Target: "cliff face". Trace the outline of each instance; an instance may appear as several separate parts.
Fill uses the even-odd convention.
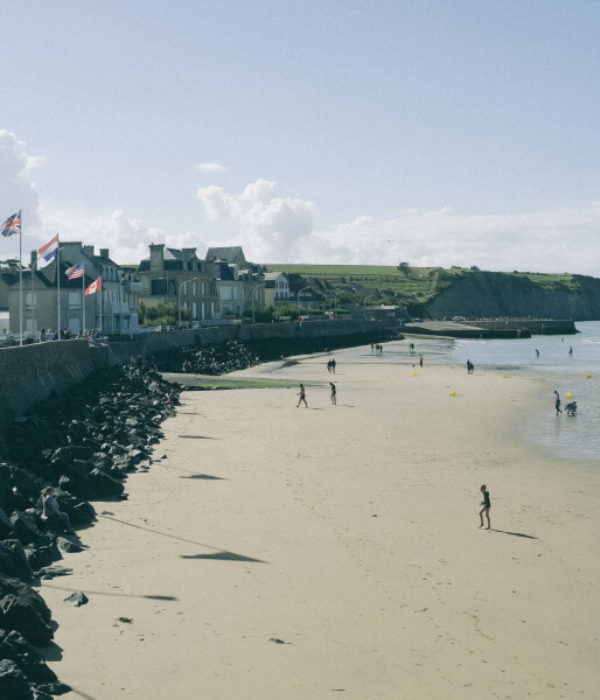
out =
[[[426,308],[431,317],[440,318],[461,315],[468,317],[518,317],[569,318],[576,320],[600,320],[600,279],[574,275],[572,288],[559,284],[552,287],[545,287],[527,278],[503,273],[473,271],[456,277],[449,286],[427,304]]]

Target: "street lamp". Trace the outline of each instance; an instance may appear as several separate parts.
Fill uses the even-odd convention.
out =
[[[363,316],[366,320],[366,304],[367,300],[373,297],[373,294],[370,294],[363,299]]]
[[[313,288],[310,286],[306,286],[298,291],[297,296],[297,305],[300,309],[300,302],[299,300],[301,292],[305,291],[306,290],[310,290]]]
[[[189,282],[196,281],[202,279],[199,277],[194,277],[183,282],[179,284],[178,289],[178,314],[179,328],[181,328],[182,319],[181,318],[181,291],[182,287],[186,285]]]
[[[255,290],[261,287],[264,287],[266,285],[264,283],[260,283],[255,285],[250,289],[251,311],[252,309],[252,322],[254,325],[255,321],[255,317],[254,298],[254,290]]]

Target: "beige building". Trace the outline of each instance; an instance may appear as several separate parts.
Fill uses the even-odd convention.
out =
[[[107,334],[131,334],[137,330],[137,297],[139,292],[123,270],[110,258],[108,249],[100,249],[97,256],[94,252],[94,246],[83,245],[79,242],[61,242],[59,255],[43,268],[38,269],[36,251],[32,251],[29,269],[23,271],[23,330],[26,335],[36,337],[44,330],[69,329],[72,336],[85,329],[100,328]],[[18,334],[20,326],[20,305],[19,284],[17,280],[10,286],[9,299],[10,331]],[[84,273],[83,278],[69,279],[65,273],[68,268],[83,263]],[[101,281],[101,289],[93,294],[85,295],[84,290],[99,277]]]
[[[291,301],[289,282],[285,274],[281,272],[268,272],[264,274],[265,290],[264,288],[265,305],[268,307]]]
[[[141,262],[135,275],[141,284],[140,300],[148,306],[154,306],[160,303],[175,305],[178,310],[189,312],[189,316],[192,321],[201,321],[206,319],[217,318],[220,312],[220,307],[215,278],[207,271],[207,265],[196,256],[196,248],[173,249],[161,244],[150,244],[150,257]]]

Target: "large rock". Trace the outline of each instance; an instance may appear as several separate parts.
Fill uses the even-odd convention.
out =
[[[89,497],[96,497],[100,498],[110,496],[119,496],[124,492],[124,487],[122,483],[106,473],[99,469],[95,468],[88,475],[82,484],[85,494]]]
[[[16,511],[11,515],[10,520],[14,533],[21,542],[25,545],[29,544],[35,541],[39,534],[37,523],[37,517],[35,511],[24,511],[26,512]]]
[[[0,700],[32,700],[33,694],[28,681],[23,671],[11,659],[2,659],[0,662]]]
[[[18,630],[30,643],[42,646],[48,643],[53,637],[52,630],[35,607],[28,598],[9,594],[0,599],[0,628],[7,630]]]
[[[15,662],[24,673],[29,680],[35,683],[51,683],[57,680],[56,674],[45,664],[45,660],[35,647],[34,647],[18,632],[14,630],[7,632],[0,629],[0,658],[10,659]]]
[[[18,578],[26,581],[32,577],[32,570],[30,566],[24,549],[20,541],[15,539],[7,539],[0,542],[0,571],[5,575]]]

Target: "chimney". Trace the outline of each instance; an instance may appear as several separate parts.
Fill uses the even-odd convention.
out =
[[[163,271],[164,267],[164,244],[150,244],[150,271]]]
[[[94,254],[94,246],[92,245],[83,245],[82,247],[83,253],[87,256],[92,257]]]
[[[105,259],[109,259],[109,249],[107,248],[101,248],[99,251],[100,258],[101,257]]]
[[[36,251],[35,249],[31,251],[31,256],[30,261],[31,269],[33,270],[36,265],[37,261],[37,249]]]

